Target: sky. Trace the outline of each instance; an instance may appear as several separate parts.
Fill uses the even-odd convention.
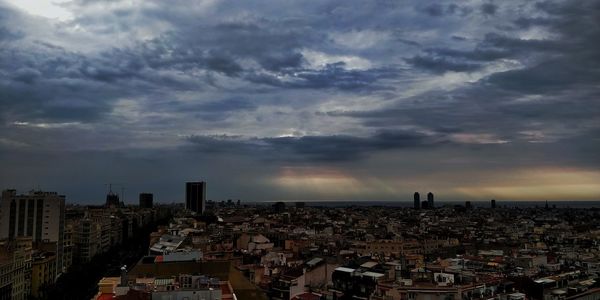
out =
[[[32,0],[0,1],[0,187],[26,192],[33,188],[60,192],[72,203],[101,204],[110,182],[117,191],[124,189],[126,203],[136,203],[138,192],[154,192],[156,202],[183,202],[185,181],[206,181],[209,200],[239,199],[243,201],[348,200],[385,200],[412,201],[413,192],[434,192],[437,200],[600,200],[600,1],[408,1],[374,0],[264,1]]]

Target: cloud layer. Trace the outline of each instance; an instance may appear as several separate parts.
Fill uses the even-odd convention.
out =
[[[415,190],[434,190],[440,199],[598,199],[599,155],[600,141],[600,6],[597,1],[458,1],[454,3],[369,1],[255,2],[199,1],[195,2],[111,1],[59,1],[43,8],[25,2],[0,2],[0,183],[23,190],[38,186],[67,194],[71,202],[100,203],[105,182],[121,182],[133,195],[141,191],[154,192],[162,202],[181,201],[184,181],[203,179],[209,181],[209,197],[250,200],[307,199],[408,200]]]

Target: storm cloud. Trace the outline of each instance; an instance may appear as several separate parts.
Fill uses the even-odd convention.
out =
[[[0,1],[0,180],[6,188],[28,189],[36,186],[64,193],[71,202],[100,203],[105,182],[122,182],[132,192],[155,192],[160,202],[181,201],[183,181],[207,179],[210,199],[239,198],[243,200],[346,199],[408,200],[416,189],[434,190],[440,199],[545,199],[552,196],[567,199],[597,199],[600,186],[593,181],[600,175],[598,155],[600,122],[600,6],[597,1],[473,1],[439,2],[342,1],[292,2],[270,1],[209,1],[183,2],[65,0],[40,8],[17,1]],[[509,187],[523,185],[541,192],[520,196]],[[545,195],[543,189],[558,182],[565,185],[561,193]]]

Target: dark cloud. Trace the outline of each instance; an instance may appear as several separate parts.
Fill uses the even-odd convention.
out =
[[[443,15],[445,10],[443,6],[439,4],[435,3],[427,6],[422,9],[423,11],[431,16],[441,16]]]
[[[209,112],[222,112],[242,110],[253,110],[257,108],[256,104],[246,99],[240,98],[230,98],[222,100],[204,103],[196,105],[195,107],[197,110]]]
[[[242,71],[242,67],[231,58],[223,55],[212,55],[207,58],[206,65],[209,69],[216,71],[221,72],[229,76],[236,76]]]
[[[491,3],[485,3],[481,5],[481,11],[486,15],[495,15],[498,9],[498,8],[495,4]]]
[[[422,12],[430,16],[434,17],[438,17],[456,14],[462,16],[466,16],[472,12],[472,8],[465,6],[461,6],[454,3],[445,5],[438,3],[432,3],[423,7],[418,7],[417,9]]]
[[[21,32],[16,32],[11,30],[11,29],[4,27],[0,27],[0,43],[5,42],[9,42],[23,38],[24,34]]]
[[[520,17],[514,21],[514,24],[518,26],[521,29],[528,29],[535,26],[544,26],[551,25],[553,21],[552,19],[546,17],[542,18],[538,17]]]
[[[17,81],[18,81],[30,84],[32,83],[43,74],[37,70],[32,68],[19,68],[15,73],[12,78]]]
[[[541,94],[552,91],[560,91],[575,86],[596,83],[595,77],[600,76],[600,70],[587,67],[583,65],[578,65],[567,59],[557,59],[543,62],[533,67],[521,70],[513,70],[494,74],[487,79],[487,82],[504,88],[532,94]]]
[[[409,63],[418,68],[429,70],[435,72],[442,73],[447,71],[462,72],[467,72],[476,70],[481,68],[481,65],[474,63],[470,63],[457,61],[453,61],[446,58],[439,57],[423,56],[416,56],[406,60]]]
[[[365,126],[376,128],[388,128],[396,126],[408,126],[417,125],[430,131],[445,135],[457,133],[490,134],[499,140],[517,141],[523,138],[522,132],[538,131],[547,133],[546,140],[554,142],[558,139],[570,138],[575,135],[581,136],[591,128],[600,127],[595,117],[600,113],[600,103],[590,103],[590,99],[598,99],[600,92],[595,88],[587,87],[583,89],[570,91],[561,91],[549,89],[537,92],[545,92],[549,94],[529,96],[531,89],[525,91],[502,88],[492,85],[484,81],[449,93],[442,91],[432,92],[380,110],[360,111],[331,111],[326,114],[334,118],[345,117],[360,119]],[[588,141],[582,137],[579,143],[584,144]]]
[[[492,61],[511,56],[512,52],[507,49],[495,48],[489,47],[491,48],[479,48],[471,50],[459,50],[447,48],[436,48],[426,49],[425,51],[431,55],[435,55],[440,57],[444,57],[456,59],[462,59],[474,61]]]
[[[203,101],[199,99],[185,102],[175,101],[169,101],[160,104],[160,109],[167,112],[186,113],[193,114],[193,117],[213,121],[223,121],[235,115],[235,113],[242,112],[251,112],[255,110],[259,107],[255,102],[244,98],[235,97],[233,98],[227,98],[219,100]]]
[[[0,181],[18,185],[50,177],[48,169],[60,168],[67,174],[53,184],[61,189],[69,190],[68,178],[81,178],[80,168],[93,180],[76,182],[82,196],[92,182],[107,182],[114,173],[165,187],[198,175],[220,182],[221,195],[234,188],[257,200],[283,167],[329,167],[361,177],[402,181],[414,174],[449,173],[426,184],[449,181],[466,173],[505,172],[520,168],[571,167],[598,171],[598,134],[600,59],[600,6],[597,1],[488,1],[474,5],[461,2],[327,1],[308,5],[303,2],[174,2],[166,4],[143,2],[131,5],[82,0],[60,4],[73,15],[68,20],[53,20],[31,15],[9,4],[0,4],[0,159],[8,172],[0,172]],[[266,197],[280,197],[288,192],[282,188]],[[118,165],[119,171],[107,170],[107,165]],[[39,174],[32,180],[26,174]]]
[[[281,87],[318,89],[323,88],[336,88],[344,90],[379,89],[384,87],[374,85],[378,80],[382,79],[395,77],[399,71],[387,68],[363,70],[348,70],[344,67],[345,63],[341,63],[329,64],[320,70],[302,69],[296,70],[292,73],[285,73],[290,77],[287,79],[282,79],[278,76],[265,73],[253,74],[248,74],[247,79],[252,82]]]
[[[193,150],[205,153],[230,153],[250,155],[254,157],[269,161],[274,160],[292,162],[341,162],[362,159],[378,151],[421,148],[434,146],[446,142],[442,136],[433,136],[411,131],[381,131],[369,137],[360,137],[345,135],[259,138],[246,138],[238,136],[193,136],[188,139],[194,146]]]

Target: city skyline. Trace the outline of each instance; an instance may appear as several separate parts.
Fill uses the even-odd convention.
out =
[[[195,180],[208,181],[207,200],[240,199],[244,201],[354,201],[397,200],[411,204],[413,192],[434,192],[436,204],[448,201],[569,201],[600,200],[600,119],[600,71],[600,8],[595,1],[558,1],[354,2],[350,1],[286,2],[234,2],[210,1],[163,3],[140,1],[0,1],[0,182],[3,189],[56,191],[78,204],[103,204],[108,181],[125,188],[125,203],[137,203],[139,193],[153,193],[155,203],[181,202],[186,198],[182,183]]]
[[[78,201],[69,201],[67,195],[62,195],[67,205],[98,207],[128,207],[137,206],[141,208],[152,208],[153,203],[165,205],[181,205],[191,211],[197,211],[190,204],[192,200],[188,200],[188,185],[193,184],[204,184],[203,200],[197,203],[228,203],[232,201],[243,201],[239,198],[207,198],[206,182],[187,182],[181,197],[174,197],[155,202],[154,193],[142,192],[135,195],[130,199],[125,201],[121,198],[125,189],[121,189],[121,193],[110,190],[94,199],[82,203]],[[301,203],[310,204],[317,207],[322,206],[344,207],[349,206],[366,206],[370,205],[379,206],[423,208],[423,203],[427,203],[426,209],[436,208],[429,200],[429,194],[433,195],[432,191],[426,194],[427,198],[421,202],[419,190],[413,194],[405,195],[396,199],[360,200],[361,199],[351,200],[342,199],[338,200],[324,199],[283,199],[251,201],[245,200],[242,204],[255,205],[269,205],[280,202],[290,205]],[[600,200],[567,200],[563,199],[545,200],[531,200],[503,199],[498,201],[499,205],[506,207],[536,207],[550,203],[564,208],[575,207],[596,207]],[[457,198],[437,199],[434,201],[444,207],[451,207],[457,205],[463,205],[468,202],[475,204],[479,207],[487,207],[491,204],[495,208],[496,199],[487,199],[483,197],[475,198]],[[25,190],[20,190],[8,188],[3,191],[13,191],[23,195],[48,192],[38,187]],[[119,204],[106,202],[110,198],[117,199]],[[51,191],[56,194],[60,192]]]

